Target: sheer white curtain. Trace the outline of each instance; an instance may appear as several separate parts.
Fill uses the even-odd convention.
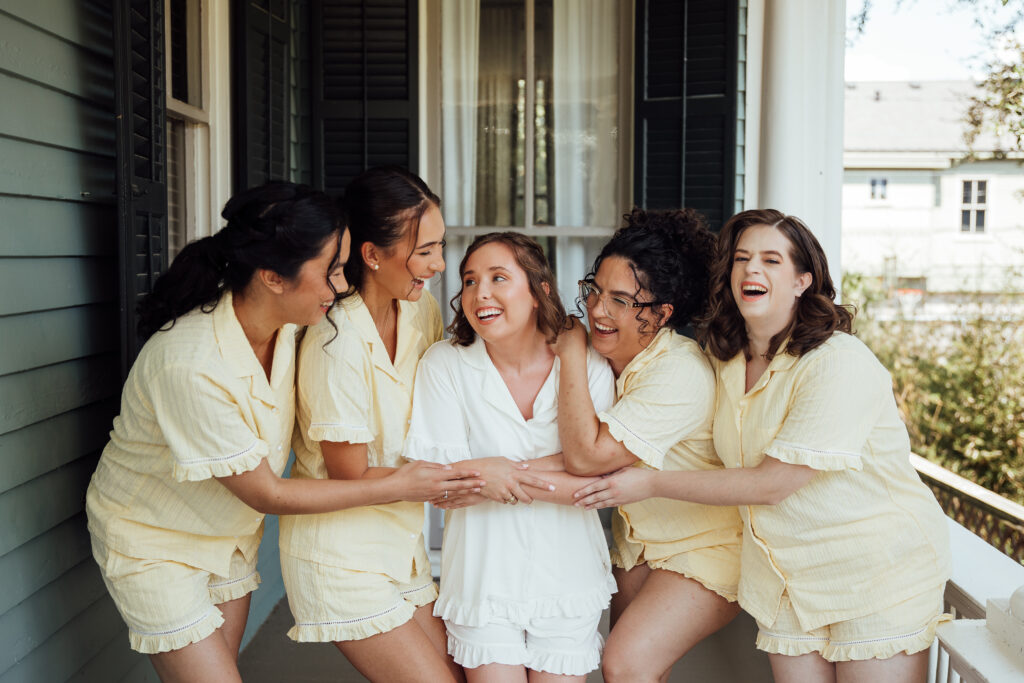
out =
[[[618,53],[619,37],[617,0],[554,0],[553,92],[554,156],[554,190],[555,224],[562,226],[613,226],[617,225],[618,167]],[[559,288],[566,306],[570,308],[576,292],[575,282],[584,275],[595,250],[594,240],[573,237],[558,239],[556,269],[559,275]]]
[[[447,225],[466,226],[475,225],[477,180],[476,164],[477,146],[477,116],[479,72],[479,0],[443,0],[441,11],[442,33],[442,134],[443,212]],[[445,274],[444,293],[449,297],[459,289],[458,262],[464,252],[468,242],[466,238],[450,238],[446,256],[450,262]],[[441,305],[447,317],[447,302],[442,300]]]

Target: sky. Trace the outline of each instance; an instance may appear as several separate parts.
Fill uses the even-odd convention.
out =
[[[852,28],[851,18],[861,10],[864,0],[847,0],[848,25],[845,76],[846,81],[881,80],[942,80],[981,79],[986,61],[992,54],[985,30],[975,23],[979,16],[986,20],[1008,17],[1020,0],[1010,0],[1011,8],[1004,8],[999,0],[978,0],[974,8],[957,7],[952,0],[871,0],[871,7],[863,33],[858,35]]]

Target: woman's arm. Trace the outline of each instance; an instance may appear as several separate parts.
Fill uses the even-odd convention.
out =
[[[807,466],[790,464],[768,456],[756,467],[701,471],[659,471],[633,467],[625,468],[574,492],[575,504],[590,509],[618,506],[653,497],[668,498],[712,505],[777,505],[812,480],[818,472]]]
[[[267,514],[304,514],[328,512],[341,509],[394,502],[401,500],[424,501],[439,497],[444,491],[455,492],[478,490],[483,484],[475,470],[455,469],[450,466],[424,462],[410,463],[399,468],[390,476],[354,481],[280,478],[273,472],[264,458],[255,469],[240,474],[216,478],[220,483],[254,510]]]
[[[580,476],[593,476],[607,473],[637,462],[637,457],[611,435],[607,427],[598,419],[591,395],[588,378],[587,363],[587,339],[581,323],[573,317],[572,327],[561,333],[553,348],[560,361],[558,400],[559,411],[558,418],[559,436],[562,444],[565,471]]]
[[[366,443],[360,443],[321,441],[320,446],[328,474],[331,479],[342,480],[361,480],[382,478],[394,473],[398,469],[393,467],[370,467],[367,453],[368,449]]]

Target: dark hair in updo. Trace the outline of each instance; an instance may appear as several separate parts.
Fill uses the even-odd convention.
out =
[[[680,333],[705,311],[708,297],[709,269],[714,253],[715,237],[706,227],[703,217],[693,209],[649,210],[636,208],[624,216],[625,226],[617,230],[598,255],[587,278],[593,278],[606,258],[619,256],[628,262],[636,280],[637,287],[634,296],[642,290],[647,290],[656,304],[671,304],[674,310],[664,325]],[[647,332],[648,322],[641,317],[643,309],[636,309],[641,333]],[[652,307],[655,313],[659,313],[659,306]],[[581,301],[576,306],[582,310]]]
[[[790,243],[789,255],[798,274],[811,273],[811,283],[798,299],[793,318],[785,328],[771,338],[765,358],[770,361],[777,353],[782,342],[789,337],[785,353],[799,357],[824,343],[837,331],[851,333],[855,309],[835,303],[836,291],[830,275],[824,250],[810,229],[798,218],[773,209],[746,210],[735,215],[724,225],[719,237],[716,257],[712,269],[710,302],[705,325],[699,336],[709,353],[720,360],[729,360],[742,350],[749,360],[748,338],[745,323],[734,299],[731,282],[734,254],[741,235],[750,227],[767,226],[779,230]]]
[[[531,296],[538,302],[537,315],[537,327],[548,343],[554,343],[559,333],[566,328],[567,317],[559,295],[555,278],[548,261],[540,245],[532,238],[513,231],[505,231],[480,235],[470,244],[459,266],[460,282],[463,277],[470,255],[487,244],[496,243],[504,244],[512,251],[517,265],[525,272]],[[451,343],[469,347],[476,338],[476,334],[461,306],[462,286],[452,298],[449,304],[454,313],[454,319],[446,330],[452,335]]]
[[[399,166],[383,166],[367,169],[348,184],[340,201],[351,236],[351,256],[343,269],[349,286],[348,295],[362,288],[367,268],[361,256],[361,246],[368,242],[385,249],[393,246],[411,233],[414,242],[418,237],[420,219],[430,206],[440,208],[440,200],[418,176]]]
[[[295,278],[304,263],[317,257],[328,241],[334,240],[339,247],[343,225],[336,204],[323,193],[306,186],[287,182],[272,182],[240,192],[228,201],[221,214],[228,224],[214,235],[191,242],[180,252],[138,307],[138,333],[144,340],[196,307],[202,307],[204,312],[211,312],[225,289],[237,293],[247,287],[257,269],[270,270],[289,280]]]

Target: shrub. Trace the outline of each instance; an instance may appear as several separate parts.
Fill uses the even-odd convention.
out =
[[[1024,328],[1019,320],[997,319],[991,315],[991,304],[977,299],[965,303],[957,320],[917,321],[896,315],[887,319],[878,314],[884,298],[880,284],[855,274],[843,275],[843,290],[847,301],[858,306],[859,312],[855,325],[856,332],[892,373],[894,391],[901,414],[907,425],[914,451],[973,481],[1019,503],[1024,503]]]

